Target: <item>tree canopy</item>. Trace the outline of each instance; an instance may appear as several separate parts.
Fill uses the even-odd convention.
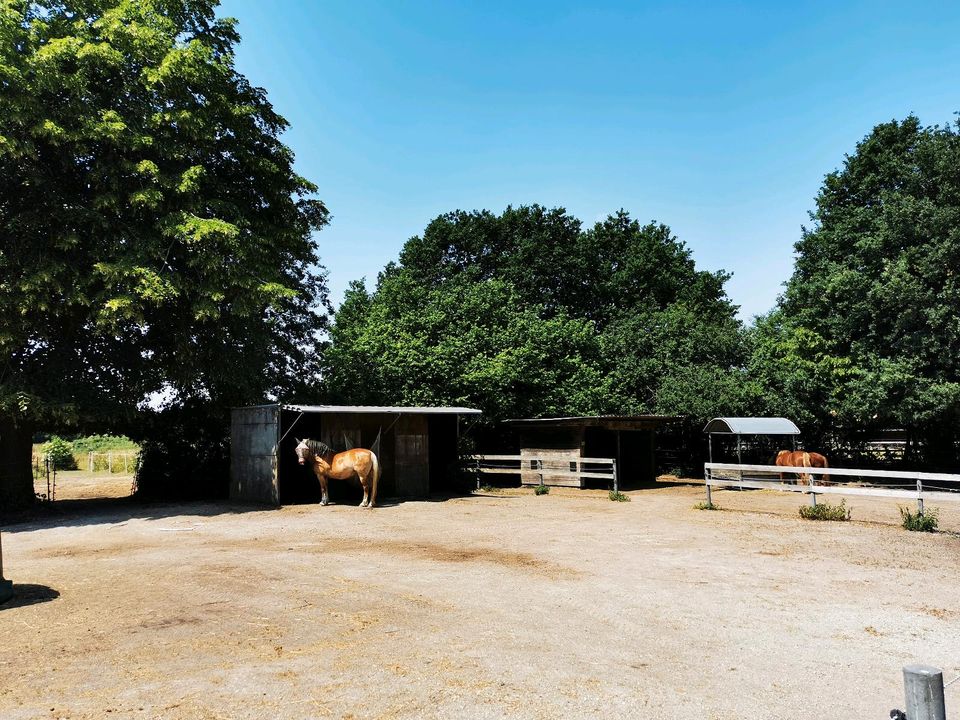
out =
[[[313,196],[317,188],[293,171],[293,153],[279,140],[287,122],[272,109],[264,91],[251,85],[234,67],[233,49],[239,39],[233,21],[215,17],[216,0],[4,0],[0,5],[0,416],[4,443],[34,417],[97,415],[135,406],[148,394],[168,387],[182,400],[201,398],[228,404],[291,385],[312,366],[315,333],[326,326],[326,287],[312,234],[327,222],[327,209]]]
[[[876,126],[838,170],[827,175],[812,214],[813,224],[796,244],[797,262],[778,309],[758,325],[756,367],[767,387],[796,400],[820,435],[830,432],[850,433],[857,429],[906,428],[921,440],[927,460],[936,465],[956,456],[957,423],[960,418],[960,279],[960,134],[952,127],[925,127],[913,116]]]
[[[622,211],[586,230],[567,211],[536,206],[509,207],[501,214],[456,211],[439,217],[403,247],[398,263],[387,266],[372,294],[355,282],[336,316],[326,361],[328,387],[334,396],[351,402],[468,403],[482,408],[490,422],[508,417],[647,412],[709,414],[704,405],[705,385],[718,384],[710,396],[717,407],[742,402],[742,369],[746,359],[742,330],[723,288],[728,275],[697,270],[687,248],[661,224],[642,225]]]

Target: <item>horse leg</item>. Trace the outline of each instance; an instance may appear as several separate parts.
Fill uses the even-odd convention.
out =
[[[327,506],[329,504],[328,491],[328,479],[325,474],[321,474],[317,477],[319,477],[322,495],[321,502],[320,504],[323,506]]]
[[[363,498],[360,507],[369,507],[369,494],[370,486],[369,475],[362,474],[358,471],[358,475],[363,491]]]

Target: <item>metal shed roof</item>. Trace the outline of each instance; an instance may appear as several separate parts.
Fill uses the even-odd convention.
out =
[[[704,432],[712,434],[762,435],[800,435],[800,430],[791,420],[781,417],[729,417],[725,418],[714,418],[704,427]]]
[[[324,405],[298,405],[284,404],[281,409],[307,413],[316,413],[331,414],[335,413],[352,414],[442,414],[478,415],[482,412],[477,409],[462,407],[415,407],[393,406],[346,406]]]
[[[683,416],[655,415],[600,415],[598,416],[580,416],[545,418],[508,419],[506,423],[517,426],[559,426],[563,425],[570,426],[611,426],[634,423],[651,425],[656,424],[663,424],[682,420]]]

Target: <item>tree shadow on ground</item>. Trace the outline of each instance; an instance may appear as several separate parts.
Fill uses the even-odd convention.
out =
[[[134,519],[157,520],[180,516],[192,516],[209,517],[226,514],[240,514],[272,510],[274,506],[243,503],[223,500],[163,502],[142,500],[135,497],[124,498],[65,500],[49,503],[40,503],[24,511],[0,513],[0,521],[3,525],[3,532],[12,534],[54,527],[77,527],[102,524],[112,524]]]
[[[59,591],[44,585],[34,584],[15,584],[13,586],[13,596],[5,602],[0,603],[0,612],[12,609],[41,603],[51,601],[60,597]]]

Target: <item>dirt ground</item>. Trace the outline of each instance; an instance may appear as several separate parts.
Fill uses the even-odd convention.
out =
[[[815,523],[796,517],[801,497],[765,491],[716,492],[720,512],[694,510],[703,488],[667,485],[631,493],[632,503],[612,503],[601,493],[510,491],[433,501],[394,503],[370,511],[344,505],[256,509],[226,504],[141,506],[128,501],[69,510],[3,528],[4,570],[19,596],[0,608],[0,719],[47,718],[724,718],[884,718],[903,703],[901,666],[918,661],[942,667],[947,681],[960,674],[960,536],[917,534],[899,528],[896,502],[852,497],[853,522]],[[943,526],[960,531],[960,508],[943,507]],[[948,709],[960,707],[959,682],[947,690]]]
[[[133,474],[111,473],[105,471],[91,472],[84,470],[65,471],[61,470],[56,472],[56,478],[51,477],[50,494],[57,500],[71,500],[101,498],[119,498],[131,496],[133,487]],[[34,492],[44,497],[48,495],[47,481],[45,477],[34,477]]]

